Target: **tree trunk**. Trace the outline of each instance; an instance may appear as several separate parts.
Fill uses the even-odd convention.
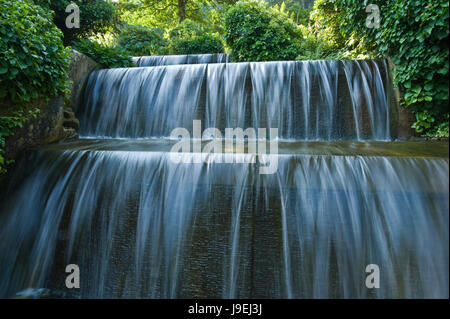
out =
[[[178,13],[179,23],[180,23],[186,19],[186,4],[187,0],[178,0]]]

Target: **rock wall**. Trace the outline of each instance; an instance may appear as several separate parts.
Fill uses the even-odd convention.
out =
[[[13,131],[13,135],[6,137],[5,158],[10,159],[15,159],[20,152],[25,149],[33,146],[55,142],[65,138],[65,133],[63,125],[63,121],[64,97],[57,97],[52,99],[47,104],[43,101],[36,101],[32,104],[27,106],[26,111],[39,108],[40,112],[34,119],[31,115],[27,122],[21,127],[16,127]]]
[[[85,55],[77,51],[73,50],[73,53],[68,72],[69,77],[72,81],[71,92],[71,98],[67,105],[70,108],[75,112],[77,111],[78,102],[82,93],[84,86],[86,80],[89,74],[95,69],[96,69],[98,64],[93,60]]]
[[[399,102],[401,98],[401,93],[399,88],[395,88],[393,87],[390,95],[391,101],[390,105],[396,109],[397,118],[395,122],[397,134],[397,139],[404,140],[416,136],[416,132],[411,126],[415,119],[414,115],[411,110],[401,106]],[[391,59],[387,58],[388,66],[390,71],[389,74],[391,82],[393,84],[393,76],[392,71],[395,67],[395,66]]]

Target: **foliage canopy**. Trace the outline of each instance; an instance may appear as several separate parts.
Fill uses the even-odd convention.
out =
[[[137,25],[155,28],[164,28],[169,29],[174,27],[186,19],[203,23],[215,25],[226,10],[230,5],[234,4],[237,0],[118,0],[118,7],[121,18],[127,23]]]
[[[64,33],[64,45],[70,45],[74,40],[100,33],[106,33],[116,26],[119,22],[120,18],[113,3],[109,0],[35,0],[36,3],[47,9],[54,11],[54,22],[59,29]],[[66,28],[66,19],[69,14],[66,11],[67,6],[72,3],[76,4],[80,10],[80,21],[79,28]]]

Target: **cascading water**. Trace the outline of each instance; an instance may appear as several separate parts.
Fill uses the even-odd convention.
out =
[[[90,76],[81,113],[81,135],[89,139],[53,145],[29,152],[18,162],[5,190],[0,195],[0,297],[9,297],[29,287],[65,291],[70,297],[219,298],[448,298],[449,234],[449,180],[448,143],[388,141],[394,138],[395,116],[389,104],[388,76],[385,61],[307,61],[303,62],[239,63],[160,66],[96,71]],[[203,128],[279,128],[279,137],[277,158],[278,166],[275,174],[259,174],[260,154],[253,152],[245,140],[247,154],[236,154],[225,146],[222,153],[210,154],[212,161],[197,163],[189,159],[196,153],[181,153],[182,161],[176,164],[170,159],[171,149],[176,142],[168,138],[173,128],[181,127],[192,130],[192,120],[202,120]],[[78,264],[81,270],[81,289],[65,289],[66,264]],[[366,266],[377,264],[380,270],[380,289],[366,288]],[[218,159],[231,156],[233,162]]]
[[[281,139],[320,140],[355,139],[391,140],[390,120],[392,111],[385,88],[388,84],[386,61],[301,61],[292,62],[206,64],[160,67],[113,69],[93,72],[88,81],[85,99],[81,106],[85,108],[81,115],[80,135],[88,137],[168,137],[174,128],[181,127],[191,129],[194,118],[203,121],[205,128],[214,127],[220,129],[240,127],[268,128],[277,127]]]
[[[229,63],[229,54],[220,53],[218,54],[201,54],[181,55],[159,56],[150,56],[134,57],[133,61],[138,67],[159,66],[190,64],[215,63]]]

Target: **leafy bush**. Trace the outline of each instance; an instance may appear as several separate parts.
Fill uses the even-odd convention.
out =
[[[144,27],[138,26],[129,25],[122,29],[117,39],[118,45],[124,49],[130,54],[136,56],[143,56],[152,55],[163,54],[167,44],[161,33],[152,29]]]
[[[289,19],[287,15],[279,11],[268,8],[264,2],[252,1],[246,2],[239,2],[233,7],[228,10],[225,17],[225,39],[227,44],[231,49],[231,60],[236,61],[260,61],[283,60],[293,60],[296,58],[301,39],[301,30]]]
[[[326,40],[320,37],[312,32],[307,27],[301,26],[302,30],[303,38],[300,44],[299,49],[299,54],[295,60],[334,60],[345,59],[344,55],[340,52],[330,43]]]
[[[61,39],[61,32],[52,22],[52,15],[29,0],[24,1],[2,0],[0,4],[0,99],[7,99],[19,105],[41,97],[48,98],[62,93],[66,87],[66,73],[70,59],[70,50],[64,48]]]
[[[213,34],[207,33],[202,35],[191,38],[174,40],[171,44],[170,49],[170,54],[199,54],[218,53],[222,53],[224,50],[223,42],[219,36]]]
[[[217,34],[212,33],[210,29],[201,24],[189,20],[185,20],[174,28],[168,32],[170,42],[169,51],[172,54],[196,54],[219,53],[225,52],[221,37]]]
[[[169,38],[171,41],[183,39],[193,38],[201,35],[205,32],[208,32],[212,31],[208,29],[203,25],[201,24],[188,19],[186,19],[168,32]]]
[[[449,106],[449,2],[444,0],[438,0],[424,4],[420,1],[402,0],[383,0],[378,2],[381,14],[380,28],[369,28],[364,25],[368,15],[362,2],[357,0],[336,0],[332,2],[324,0],[317,0],[314,9],[312,16],[319,31],[328,34],[337,43],[346,49],[371,54],[380,57],[390,57],[395,65],[394,76],[395,83],[399,86],[403,94],[402,104],[411,109],[417,118],[413,126],[419,134],[430,136],[448,136]]]
[[[63,44],[67,45],[71,44],[74,40],[100,33],[105,33],[115,26],[120,21],[119,16],[116,12],[114,5],[111,1],[107,0],[35,0],[36,3],[44,7],[54,11],[54,22],[59,29],[63,32],[64,36]],[[66,28],[66,19],[69,14],[65,12],[66,8],[71,3],[75,3],[80,9],[80,28]]]
[[[134,66],[131,57],[128,52],[124,49],[119,47],[112,47],[104,46],[95,41],[87,39],[74,42],[73,47],[78,51],[90,57],[104,68],[113,68],[130,67]]]

